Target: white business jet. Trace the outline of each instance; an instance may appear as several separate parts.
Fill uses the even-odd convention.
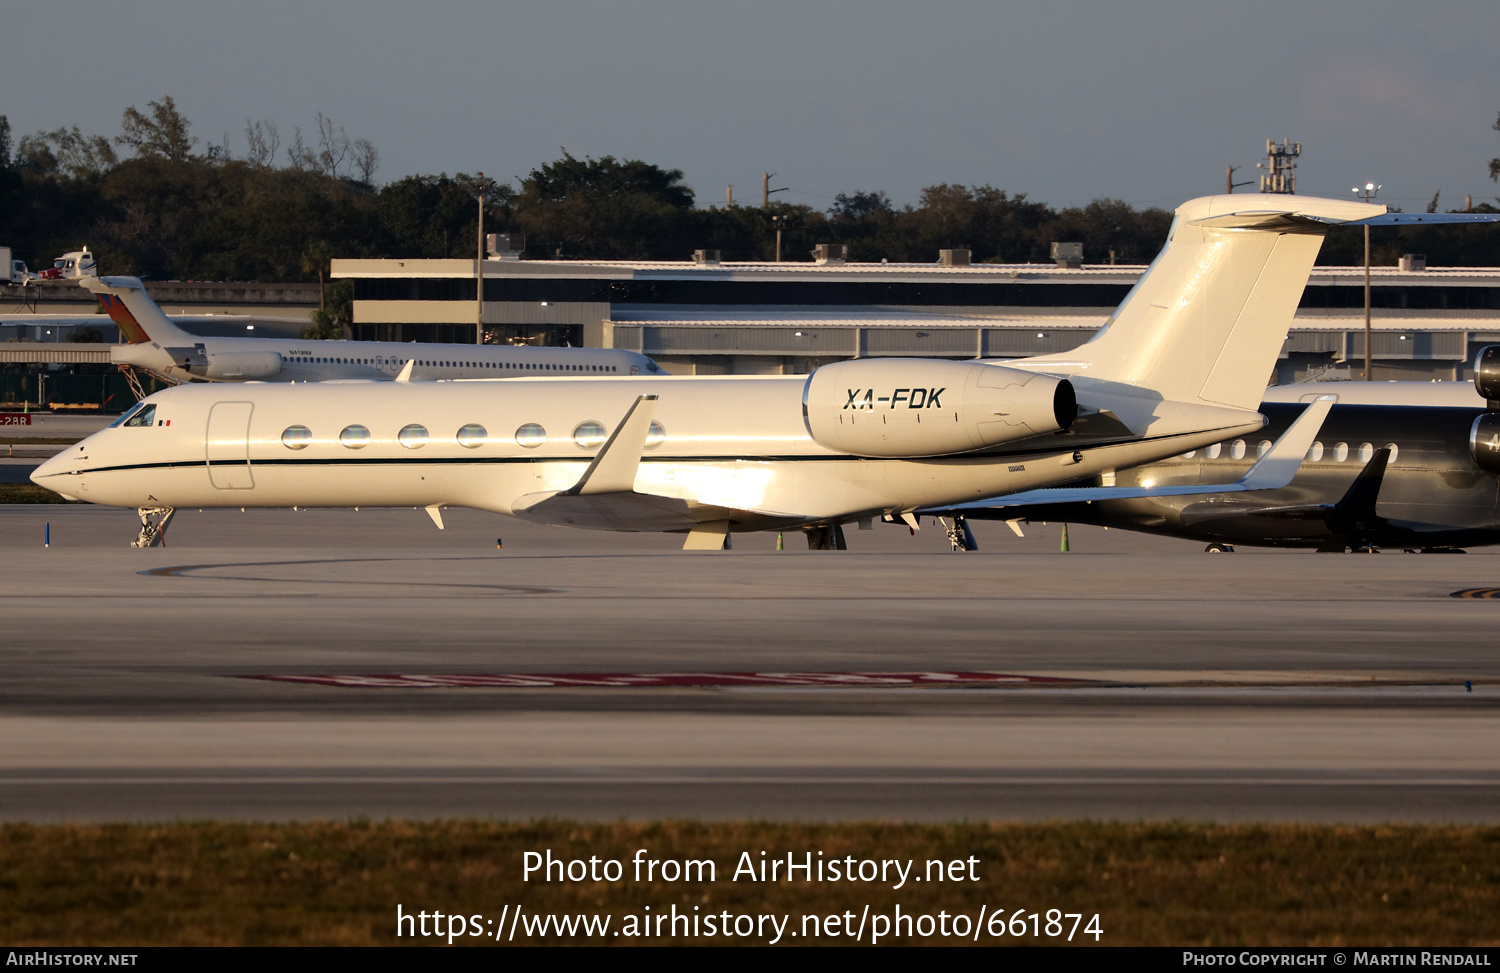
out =
[[[171,382],[310,382],[347,379],[394,380],[410,362],[414,379],[505,378],[565,375],[613,376],[665,375],[651,359],[629,350],[496,345],[366,342],[238,337],[201,337],[187,333],[170,320],[148,296],[140,279],[129,277],[83,277],[79,283],[94,294],[129,343],[111,348],[111,362],[143,369]]]
[[[851,360],[822,367],[808,377],[616,378],[221,386],[184,386],[155,393],[114,424],[38,467],[31,479],[67,497],[140,510],[140,546],[151,545],[175,507],[407,506],[427,508],[439,525],[441,506],[469,506],[546,524],[610,530],[686,532],[688,549],[722,549],[731,532],[807,528],[811,545],[833,547],[838,525],[884,517],[915,523],[918,512],[1098,477],[1259,430],[1265,422],[1257,408],[1328,225],[1389,219],[1383,206],[1307,196],[1228,196],[1200,198],[1179,206],[1166,247],[1099,333],[1074,351],[1000,363],[888,359]],[[1276,448],[1279,457],[1304,451],[1322,417],[1312,414],[1295,441]]]

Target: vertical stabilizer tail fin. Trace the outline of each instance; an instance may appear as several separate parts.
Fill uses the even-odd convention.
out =
[[[84,277],[79,279],[80,285],[92,292],[111,319],[119,328],[128,343],[135,344],[154,342],[166,346],[191,346],[195,339],[170,320],[147,294],[141,280],[133,277]]]
[[[1286,336],[1328,226],[1384,214],[1383,206],[1331,199],[1239,195],[1204,197],[1179,206],[1166,245],[1102,330],[1074,351],[1026,359],[1025,368],[1133,386],[1167,399],[1252,410],[1257,407]]]

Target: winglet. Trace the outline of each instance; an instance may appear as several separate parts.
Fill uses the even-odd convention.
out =
[[[415,359],[408,359],[398,375],[395,379],[396,382],[403,382],[408,383],[412,381],[412,377],[415,361]]]
[[[1278,489],[1290,484],[1338,396],[1322,395],[1310,402],[1299,417],[1293,422],[1265,455],[1259,459],[1235,485],[1242,490]]]
[[[658,398],[655,393],[639,396],[576,484],[562,494],[572,496],[632,491]]]
[[[1342,498],[1332,508],[1341,515],[1373,515],[1391,454],[1391,448],[1387,446],[1376,450],[1371,459],[1357,476]]]

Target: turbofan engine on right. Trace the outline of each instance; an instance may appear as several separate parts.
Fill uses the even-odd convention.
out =
[[[1070,381],[1003,366],[979,363],[912,359],[861,359],[822,366],[809,376],[803,395],[804,418],[810,436],[820,445],[853,455],[886,458],[914,458],[959,453],[1068,429],[1077,414],[1076,396]]]

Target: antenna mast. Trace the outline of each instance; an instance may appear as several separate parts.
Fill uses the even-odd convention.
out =
[[[1260,193],[1295,194],[1295,176],[1296,160],[1300,155],[1301,149],[1300,142],[1294,143],[1284,139],[1279,146],[1272,139],[1266,142],[1267,158],[1266,163],[1258,163],[1256,168],[1268,170],[1267,174],[1260,177]]]

